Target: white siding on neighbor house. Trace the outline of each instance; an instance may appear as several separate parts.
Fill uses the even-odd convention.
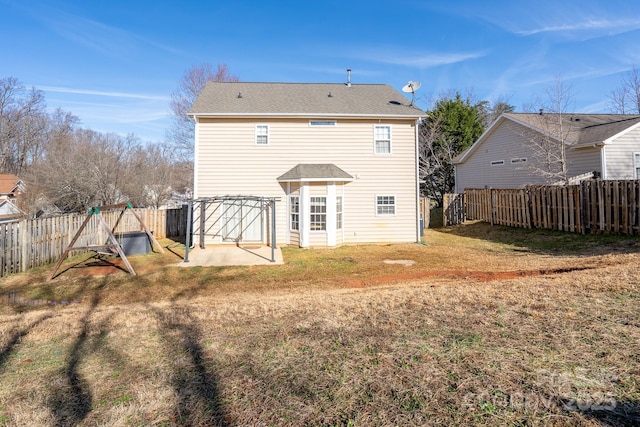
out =
[[[536,172],[537,160],[530,141],[530,131],[522,126],[509,120],[505,120],[488,134],[477,149],[466,159],[464,163],[456,166],[456,192],[461,192],[466,188],[520,188],[530,185],[546,184],[545,178]],[[601,164],[600,147],[586,147],[575,149],[568,147],[566,151],[567,169],[568,177],[580,175],[588,172],[601,171]],[[527,158],[526,162],[512,163],[512,159]],[[491,162],[503,160],[503,165],[492,165]]]
[[[415,120],[337,120],[336,126],[309,127],[309,119],[275,119],[267,121],[263,119],[200,119],[197,127],[198,152],[196,158],[196,198],[220,195],[254,195],[281,198],[277,205],[277,243],[298,243],[297,237],[289,231],[288,202],[286,197],[287,183],[280,183],[275,179],[298,164],[317,164],[332,163],[354,177],[353,181],[345,183],[342,190],[344,231],[337,230],[337,241],[348,243],[381,242],[416,242],[416,219]],[[392,125],[392,155],[378,155],[374,153],[374,127],[377,123]],[[388,217],[376,217],[375,194],[392,194],[396,196],[396,215]],[[269,145],[255,145],[255,127],[256,123],[269,124]],[[326,245],[326,233],[310,233],[311,244]],[[311,187],[310,195],[326,193],[326,183]],[[336,194],[342,194],[338,186]],[[294,182],[288,187],[293,190]]]
[[[465,188],[520,188],[533,183],[544,183],[543,179],[531,172],[531,168],[535,161],[532,151],[528,148],[531,144],[528,140],[526,128],[506,119],[504,122],[493,129],[490,134],[485,135],[485,139],[469,157],[461,164],[456,165],[456,192],[463,192]],[[512,163],[512,159],[520,159],[527,158],[526,162]],[[503,164],[492,165],[492,162],[503,161]]]
[[[612,180],[635,179],[634,172],[634,165],[633,152],[640,152],[640,128],[636,128],[620,136],[604,147],[606,172],[602,177]]]
[[[567,174],[569,178],[595,171],[601,172],[601,162],[600,147],[585,147],[583,148],[573,149],[569,148],[566,152],[567,164]]]

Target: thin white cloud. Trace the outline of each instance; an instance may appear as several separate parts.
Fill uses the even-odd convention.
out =
[[[562,32],[591,31],[604,31],[609,35],[617,34],[640,29],[640,19],[623,19],[619,20],[597,19],[587,19],[581,22],[574,22],[569,24],[553,25],[546,26],[525,30],[516,30],[515,34],[526,36],[543,33]]]
[[[374,52],[359,56],[361,59],[374,62],[411,67],[415,67],[423,69],[463,62],[469,60],[480,58],[486,56],[486,52],[480,51],[475,52],[441,53],[426,53],[417,55],[414,53],[407,52],[402,54],[385,52]]]
[[[94,20],[48,7],[28,9],[28,13],[45,24],[51,31],[76,44],[81,45],[105,55],[120,57],[136,54],[142,50],[152,47],[176,55],[182,55],[183,51],[144,37],[133,32]]]
[[[67,87],[45,86],[39,86],[38,89],[48,92],[74,94],[109,97],[123,98],[168,101],[170,97],[164,96],[150,95],[134,93],[120,92],[112,92],[92,90],[68,88]]]

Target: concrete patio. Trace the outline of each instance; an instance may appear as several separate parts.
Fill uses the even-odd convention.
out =
[[[279,265],[284,263],[280,248],[274,249],[274,256],[275,262],[271,262],[272,256],[272,252],[271,247],[267,246],[249,245],[212,245],[206,246],[204,250],[197,246],[189,250],[188,256],[189,262],[182,262],[177,265],[180,267],[213,266],[263,265]]]

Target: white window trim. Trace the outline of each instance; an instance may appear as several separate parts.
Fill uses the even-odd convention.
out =
[[[491,166],[499,166],[504,165],[504,160],[493,160],[495,161],[491,161]]]
[[[309,232],[313,234],[316,233],[326,233],[328,229],[327,217],[328,213],[328,197],[325,195],[309,195]],[[312,202],[310,200],[314,198],[324,198],[324,202],[325,212],[323,213],[317,213],[315,214],[311,212],[311,208]],[[314,215],[324,215],[325,220],[324,221],[325,228],[323,231],[322,229],[316,230],[312,229],[312,223],[311,216]]]
[[[255,145],[265,146],[270,144],[270,126],[267,124],[256,124],[255,127]],[[259,136],[266,136],[266,143],[263,143],[259,142]],[[261,133],[260,134],[258,130],[261,128],[266,128],[266,134]]]
[[[640,152],[633,152],[633,165],[634,175],[634,179],[640,179],[640,177],[638,174],[638,168],[640,168]]]
[[[375,205],[375,216],[385,216],[383,217],[396,216],[397,214],[397,196],[393,194],[376,194],[374,199]],[[393,197],[393,213],[379,213],[378,211],[378,207],[381,206],[392,206],[390,205],[379,205],[378,202],[378,198],[380,197]]]
[[[334,120],[310,120],[309,122],[309,126],[312,127],[336,127],[338,123]]]
[[[298,195],[289,195],[289,231],[294,232],[300,232],[300,196]],[[296,212],[298,218],[297,223],[298,227],[299,228],[295,229],[292,227],[293,223],[292,219],[292,215],[295,215],[292,211],[293,205],[294,207],[293,200],[295,198],[297,198],[298,203],[297,204],[297,209],[298,207],[297,214]]]
[[[376,124],[373,128],[373,150],[375,155],[379,155],[386,156],[393,154],[393,143],[392,126],[389,124]],[[384,127],[389,128],[389,152],[378,152],[377,149],[376,129],[380,127]]]
[[[336,230],[342,230],[344,226],[344,198],[342,194],[335,196],[336,214]],[[340,204],[338,205],[338,198],[340,198]],[[338,210],[337,207],[340,206],[340,210]],[[338,221],[338,218],[340,218],[340,221]]]

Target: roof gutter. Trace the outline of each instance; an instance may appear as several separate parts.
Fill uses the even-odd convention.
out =
[[[411,114],[367,114],[327,113],[304,113],[296,114],[274,113],[220,113],[216,114],[212,113],[188,113],[187,115],[192,118],[263,118],[316,118],[320,117],[327,118],[368,118],[377,119],[381,118],[394,119],[420,119],[424,117],[424,113],[422,114],[416,113],[415,115]]]

